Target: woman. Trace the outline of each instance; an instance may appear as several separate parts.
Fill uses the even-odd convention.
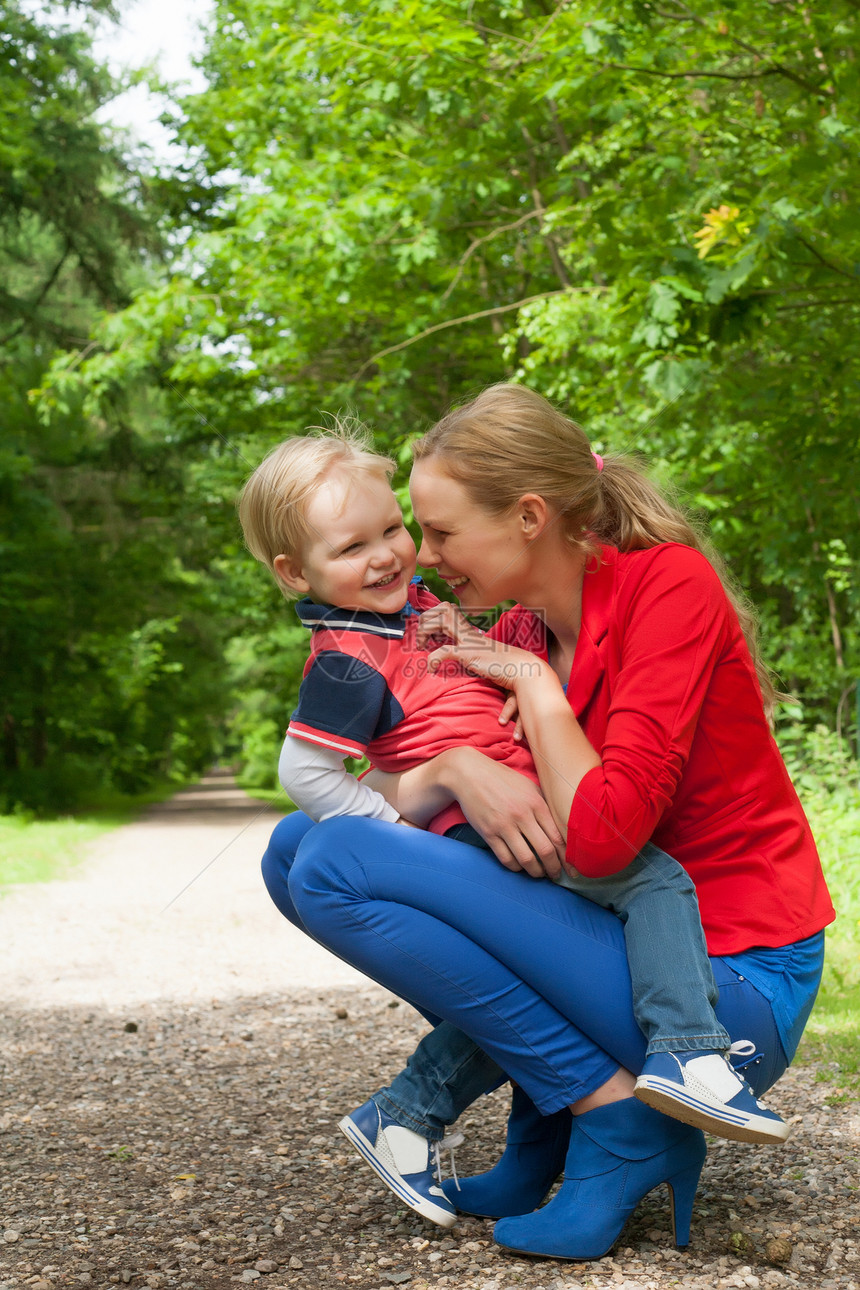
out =
[[[823,959],[823,928],[833,916],[811,835],[766,721],[773,690],[739,624],[744,619],[687,522],[623,459],[594,457],[582,430],[529,390],[503,384],[448,415],[417,446],[410,490],[424,539],[418,561],[445,578],[466,610],[515,599],[488,641],[469,632],[436,652],[436,662],[451,658],[512,691],[539,772],[541,789],[465,746],[396,777],[375,774],[374,782],[403,817],[422,826],[457,802],[500,861],[445,838],[374,821],[284,822],[267,856],[264,874],[280,910],[336,953],[429,1013],[460,1029],[506,1072],[544,1116],[573,1111],[564,1185],[548,1207],[526,1214],[542,1198],[523,1195],[521,1213],[496,1224],[496,1241],[515,1250],[566,1258],[598,1258],[610,1248],[640,1197],[664,1180],[673,1193],[676,1240],[685,1244],[704,1148],[701,1132],[660,1114],[632,1096],[645,1050],[633,1017],[622,926],[612,914],[537,877],[558,877],[562,859],[588,877],[621,871],[650,839],[684,865],[695,885],[720,996],[717,1015],[733,1039],[753,1045],[745,1075],[759,1095],[778,1079],[792,1057],[815,996]],[[672,926],[654,926],[657,945],[671,958]],[[435,626],[450,625],[442,606]]]

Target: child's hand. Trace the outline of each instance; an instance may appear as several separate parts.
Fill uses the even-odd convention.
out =
[[[513,734],[513,739],[518,742],[522,741],[524,732],[522,722],[519,715],[517,695],[512,691],[506,699],[501,710],[498,720],[500,725],[506,725],[511,719],[516,718]]]
[[[472,674],[491,681],[502,689],[515,691],[521,682],[541,677],[547,670],[546,662],[530,652],[497,640],[485,634],[471,624],[460,611],[445,601],[424,612],[419,619],[416,639],[418,644],[428,643],[435,645],[427,661],[428,671],[436,671],[449,662],[456,663]],[[436,644],[435,638],[445,636],[444,644]]]
[[[441,602],[421,614],[418,622],[416,639],[418,645],[435,647],[444,643],[452,642],[464,643],[475,638],[483,638],[483,633],[473,626],[459,609],[449,602]]]

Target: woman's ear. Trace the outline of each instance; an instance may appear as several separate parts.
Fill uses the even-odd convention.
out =
[[[303,576],[301,565],[298,559],[280,553],[273,559],[273,566],[276,577],[290,590],[305,596],[310,590],[310,584]]]
[[[517,514],[523,537],[528,541],[533,541],[544,532],[551,517],[550,509],[545,498],[538,494],[529,493],[522,496],[517,503]]]

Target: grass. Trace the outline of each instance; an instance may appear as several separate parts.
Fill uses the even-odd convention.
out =
[[[240,786],[252,798],[267,804],[285,814],[293,812],[296,808],[285,792],[282,787],[272,788],[245,785],[240,782]]]
[[[0,898],[18,884],[48,881],[68,875],[83,857],[88,846],[98,837],[133,820],[145,806],[171,795],[180,786],[169,782],[138,796],[114,796],[77,815],[45,819],[35,819],[25,814],[0,816]]]
[[[824,871],[837,912],[837,919],[827,930],[827,952],[821,990],[799,1051],[799,1060],[822,1062],[821,1079],[837,1084],[837,1091],[826,1099],[831,1102],[860,1098],[860,890],[856,872],[860,849],[860,792],[857,763],[847,760],[827,767],[826,779],[811,771],[795,776],[821,854]]]
[[[15,885],[30,882],[43,882],[67,874],[82,854],[86,846],[101,834],[116,826],[118,822],[108,819],[74,818],[70,817],[47,821],[33,821],[15,816],[0,817],[0,894]]]

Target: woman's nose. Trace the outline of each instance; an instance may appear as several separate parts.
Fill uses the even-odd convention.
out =
[[[421,545],[418,552],[417,559],[418,564],[426,568],[432,567],[439,563],[439,558],[436,552],[428,541],[426,536],[422,535]]]

